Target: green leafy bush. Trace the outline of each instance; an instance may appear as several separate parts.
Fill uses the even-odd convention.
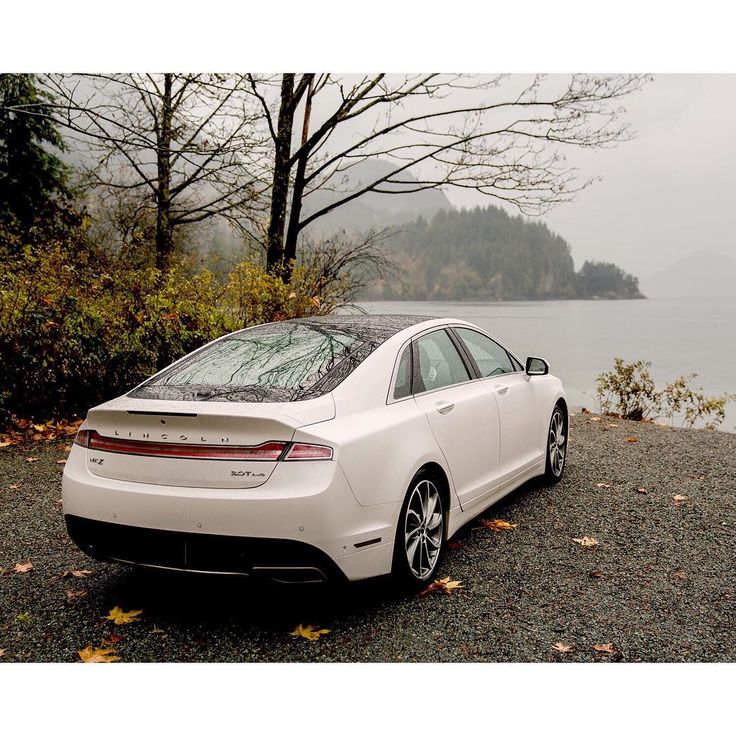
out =
[[[339,306],[345,294],[333,285],[322,283],[315,267],[298,266],[289,285],[254,262],[243,262],[219,279],[209,270],[195,270],[182,261],[164,274],[153,268],[127,268],[90,249],[71,249],[64,243],[55,243],[0,257],[0,422],[11,414],[39,419],[83,413],[91,406],[119,394],[185,354],[227,332],[263,322],[327,313]]]
[[[641,360],[628,363],[616,357],[613,370],[599,374],[596,380],[596,396],[603,414],[612,414],[638,421],[664,416],[673,420],[680,417],[684,426],[691,427],[702,420],[707,428],[715,428],[724,421],[726,404],[736,396],[730,394],[714,397],[706,396],[701,388],[694,388],[689,384],[698,375],[694,373],[679,377],[658,391],[650,372],[651,362]]]

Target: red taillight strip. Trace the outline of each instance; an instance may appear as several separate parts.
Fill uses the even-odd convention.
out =
[[[219,446],[209,445],[154,442],[104,437],[92,429],[78,444],[100,451],[152,457],[167,457],[185,459],[208,459],[266,461],[277,461],[282,455],[288,443],[281,441],[269,441],[256,446]]]
[[[331,460],[333,457],[333,451],[331,447],[308,443],[300,443],[292,443],[284,458],[285,461],[323,460]]]

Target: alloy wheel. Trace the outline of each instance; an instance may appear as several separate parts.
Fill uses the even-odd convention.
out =
[[[552,473],[557,477],[561,476],[564,466],[566,454],[566,446],[567,438],[565,434],[565,422],[562,413],[559,409],[555,409],[550,424],[548,445],[549,461]]]
[[[424,479],[418,482],[411,492],[405,516],[404,534],[406,559],[413,576],[419,580],[427,579],[434,572],[441,549],[444,527],[444,521],[441,498],[438,489],[432,481]]]

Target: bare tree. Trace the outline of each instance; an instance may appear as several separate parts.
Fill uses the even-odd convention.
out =
[[[255,213],[263,203],[263,189],[257,167],[263,159],[262,143],[255,136],[261,113],[253,108],[253,98],[243,77],[234,75],[165,73],[161,74],[52,75],[45,77],[45,84],[57,100],[53,115],[58,122],[97,154],[94,167],[89,172],[94,183],[108,193],[120,193],[128,203],[136,201],[138,214],[154,211],[156,261],[158,268],[167,269],[174,248],[176,228],[217,216],[236,217]]]
[[[575,169],[567,163],[565,147],[602,148],[627,139],[631,133],[621,119],[621,100],[640,88],[646,81],[644,75],[532,77],[520,84],[520,78],[430,74],[403,76],[380,74],[350,80],[332,75],[310,73],[301,75],[283,74],[280,79],[247,77],[254,95],[259,101],[271,141],[270,167],[271,209],[266,242],[268,266],[286,270],[296,256],[299,234],[324,215],[370,192],[392,194],[444,187],[469,189],[516,206],[525,214],[540,214],[555,205],[567,201],[593,180],[579,180]],[[361,162],[377,157],[395,164],[388,172],[356,185],[347,172]],[[310,194],[330,191],[329,202],[309,208]],[[301,115],[301,135],[295,143],[294,127]]]

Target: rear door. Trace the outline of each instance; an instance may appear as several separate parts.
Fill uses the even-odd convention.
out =
[[[413,341],[413,389],[415,401],[423,410],[447,462],[460,503],[464,508],[496,485],[499,473],[499,419],[495,398],[474,377],[446,330],[440,329],[421,336]]]
[[[519,363],[500,345],[489,337],[475,330],[456,327],[453,332],[459,338],[476,367],[481,377],[480,383],[485,390],[494,397],[497,403],[501,431],[500,444],[500,475],[502,480],[512,476],[538,461],[541,452],[539,443],[541,419],[538,400],[533,385]]]

